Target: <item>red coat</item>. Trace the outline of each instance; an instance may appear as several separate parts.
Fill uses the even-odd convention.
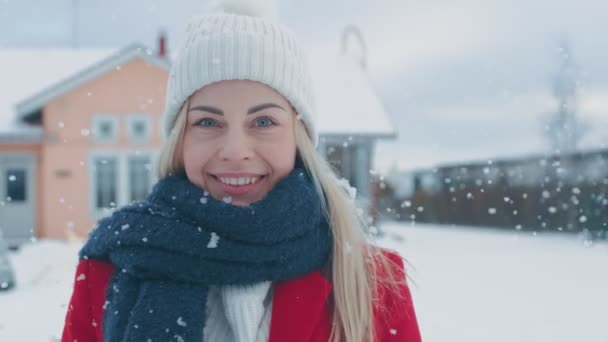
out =
[[[306,342],[311,341],[328,342],[331,329],[331,310],[327,302],[333,286],[318,270],[299,278],[276,283],[274,293],[270,329],[269,342]],[[106,290],[115,268],[112,264],[94,260],[81,260],[77,267],[73,293],[69,304],[62,338],[62,342],[102,342],[102,325]],[[421,338],[409,288],[405,285],[400,286],[398,296],[381,288],[379,292],[380,304],[374,311],[375,316],[376,342],[420,342]],[[400,266],[400,277],[405,275],[401,258],[394,253],[386,252],[389,258]]]

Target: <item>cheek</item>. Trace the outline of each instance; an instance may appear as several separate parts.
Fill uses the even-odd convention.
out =
[[[281,178],[290,173],[293,168],[296,155],[296,146],[294,141],[288,142],[283,141],[283,142],[265,146],[263,149],[258,150],[259,152],[270,166],[275,174],[276,178]]]
[[[191,139],[186,136],[184,137],[183,154],[184,168],[189,179],[195,183],[200,183],[202,180],[202,173],[201,171],[210,158],[210,149],[203,144],[197,143],[195,139]]]

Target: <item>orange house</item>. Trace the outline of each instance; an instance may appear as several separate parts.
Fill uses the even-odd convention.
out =
[[[63,239],[72,236],[84,237],[99,219],[115,208],[144,197],[155,182],[155,170],[163,136],[161,120],[170,61],[166,58],[164,37],[160,38],[157,52],[136,43],[120,50],[76,49],[0,49],[0,85],[4,86],[0,94],[0,228],[9,244],[15,246],[29,240],[42,237]],[[395,138],[396,132],[388,114],[371,86],[365,70],[365,60],[359,61],[345,54],[339,56],[323,53],[310,58],[318,116],[319,151],[351,185],[357,188],[359,207],[369,209],[375,207],[371,171],[376,140]]]
[[[9,244],[15,245],[35,237],[64,238],[72,232],[79,236],[85,236],[96,220],[113,208],[144,197],[154,181],[154,166],[163,138],[160,118],[164,105],[164,92],[170,64],[163,56],[135,43],[113,54],[106,51],[82,51],[89,56],[78,55],[77,51],[48,51],[38,56],[39,62],[21,78],[35,80],[41,74],[52,72],[43,68],[69,64],[67,77],[59,79],[14,105],[15,117],[13,122],[4,122],[0,132],[0,193],[5,195],[0,200],[0,225]],[[62,56],[84,62],[84,66],[62,60]],[[32,51],[25,51],[24,56],[36,56]],[[18,77],[14,76],[15,83],[20,83]],[[30,91],[36,84],[28,84]]]

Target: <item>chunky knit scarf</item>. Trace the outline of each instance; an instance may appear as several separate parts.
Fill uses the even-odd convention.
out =
[[[235,206],[224,200],[217,200],[182,176],[170,176],[160,180],[146,199],[124,207],[98,223],[80,253],[80,257],[106,260],[117,266],[107,293],[103,326],[104,341],[114,342],[141,341],[203,341],[203,330],[206,320],[205,311],[209,285],[236,285],[288,279],[304,275],[322,267],[330,258],[332,241],[330,230],[311,179],[305,169],[296,165],[293,171],[283,179],[261,200],[246,207]]]

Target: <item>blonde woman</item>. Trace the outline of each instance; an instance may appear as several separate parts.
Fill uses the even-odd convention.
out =
[[[312,91],[304,55],[292,34],[269,16],[262,16],[252,7],[233,6],[234,1],[223,4],[223,12],[193,18],[169,77],[166,104],[166,140],[160,157],[159,180],[146,200],[126,205],[98,223],[81,251],[62,341],[77,341],[253,341],[399,341],[420,342],[420,335],[401,257],[368,244],[364,234],[364,221],[359,219],[354,203],[326,162],[317,153]]]

